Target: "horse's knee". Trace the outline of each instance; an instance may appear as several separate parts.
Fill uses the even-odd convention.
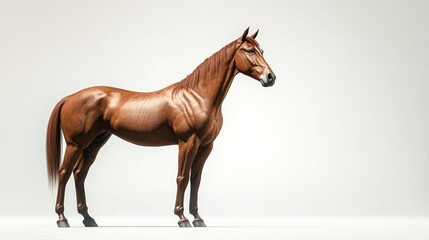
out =
[[[184,179],[184,176],[178,176],[176,180],[176,182],[177,184],[181,184]]]
[[[179,187],[186,187],[189,181],[189,175],[181,175],[177,177],[176,182]]]

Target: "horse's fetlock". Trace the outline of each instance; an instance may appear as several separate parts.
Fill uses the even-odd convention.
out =
[[[82,214],[83,213],[87,213],[88,209],[89,208],[85,205],[81,203],[80,202],[77,206],[77,209],[78,213]]]
[[[58,214],[60,214],[64,212],[64,206],[61,204],[56,204],[55,208],[55,212]]]
[[[177,216],[183,215],[184,209],[184,207],[180,206],[176,206],[178,207],[175,207],[174,211],[175,215],[179,215]]]
[[[190,208],[190,210],[189,210],[192,215],[194,215],[198,214],[198,209],[199,211],[198,207],[192,207],[194,208]]]

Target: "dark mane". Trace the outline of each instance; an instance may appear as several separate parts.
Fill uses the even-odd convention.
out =
[[[192,88],[197,85],[200,79],[200,78],[205,76],[209,73],[212,72],[216,72],[218,71],[220,67],[221,61],[227,57],[228,51],[228,50],[232,48],[236,45],[236,41],[233,41],[208,58],[203,61],[194,71],[181,81],[179,82],[179,86],[181,87],[188,88]]]

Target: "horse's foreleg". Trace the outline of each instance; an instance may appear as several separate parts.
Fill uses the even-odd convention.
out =
[[[202,173],[203,168],[206,160],[211,152],[213,147],[213,143],[210,144],[199,149],[192,166],[191,175],[191,183],[190,206],[190,212],[194,217],[193,225],[196,227],[206,227],[206,226],[203,220],[200,216],[198,212],[198,192],[200,184]]]
[[[180,219],[178,223],[180,227],[191,227],[189,222],[184,215],[184,194],[189,181],[190,174],[190,170],[193,164],[195,156],[196,156],[199,145],[199,139],[194,135],[190,137],[186,142],[182,141],[179,142],[178,172],[177,179],[177,191],[175,207],[174,212]]]
[[[78,162],[73,170],[75,180],[75,184],[77,201],[77,211],[84,217],[83,224],[87,227],[96,227],[98,226],[94,219],[88,214],[88,208],[86,202],[84,183],[89,170],[95,159],[100,149],[107,141],[111,135],[110,133],[106,132],[107,133],[100,134],[94,139],[88,147],[84,149]]]
[[[68,180],[72,172],[74,166],[82,151],[79,147],[71,144],[68,144],[66,148],[63,162],[61,166],[58,171],[59,172],[58,177],[59,179],[57,197],[55,210],[59,217],[59,219],[57,222],[58,227],[69,227],[68,222],[64,214],[64,206],[65,188]]]

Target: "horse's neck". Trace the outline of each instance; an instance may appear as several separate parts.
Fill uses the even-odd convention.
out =
[[[235,76],[235,72],[236,70],[234,64],[232,60],[225,62],[225,65],[221,67],[219,72],[208,73],[208,76],[204,77],[207,83],[202,85],[200,91],[203,98],[207,100],[208,105],[218,109],[220,108],[228,92],[233,80]]]
[[[203,64],[210,64],[206,71],[198,71],[204,66],[199,66],[190,76],[186,79],[184,81],[193,79],[194,83],[187,86],[196,92],[205,100],[208,107],[212,107],[219,110],[226,96],[236,74],[236,69],[233,60],[237,46],[235,42],[229,44],[206,60]]]

